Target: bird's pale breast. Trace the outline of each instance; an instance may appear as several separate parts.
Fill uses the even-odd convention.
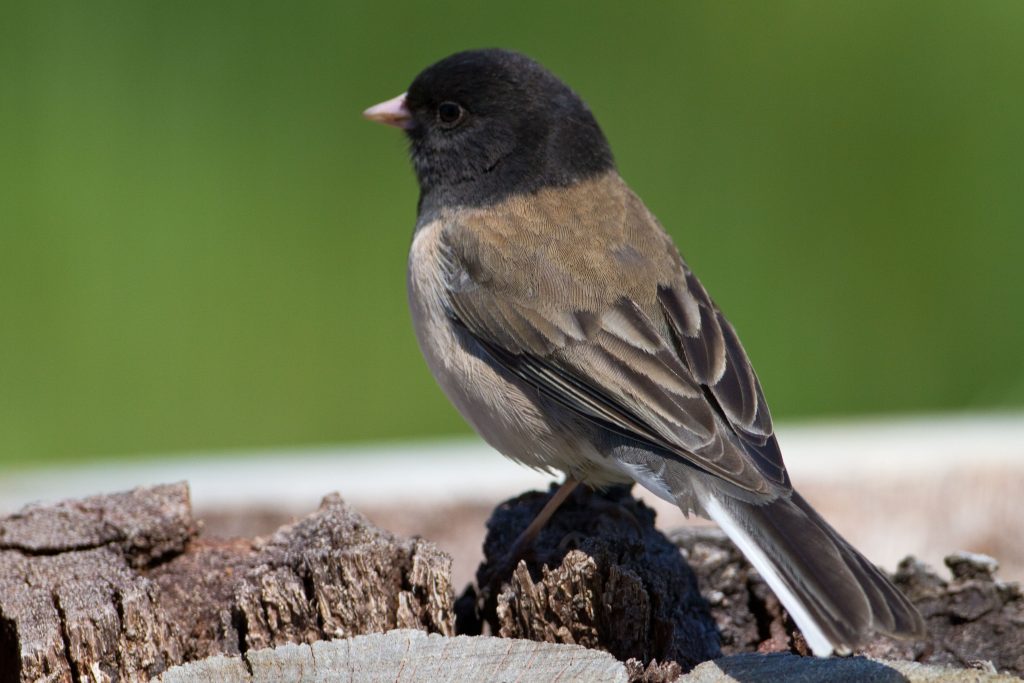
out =
[[[495,367],[486,358],[486,354],[467,333],[456,326],[445,310],[445,277],[440,238],[447,222],[458,220],[456,212],[446,213],[418,227],[410,251],[408,270],[408,296],[416,336],[429,368],[447,397],[483,439],[504,455],[527,466],[547,471],[563,471],[598,486],[625,480],[624,476],[606,467],[607,459],[590,444],[577,420],[541,397],[535,388]]]

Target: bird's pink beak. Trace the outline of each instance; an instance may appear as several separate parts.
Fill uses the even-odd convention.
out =
[[[406,92],[391,99],[368,108],[363,112],[363,116],[368,120],[403,129],[411,128],[412,122],[411,114],[405,104]]]

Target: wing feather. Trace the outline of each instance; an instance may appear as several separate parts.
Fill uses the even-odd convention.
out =
[[[667,235],[633,194],[616,189],[587,201],[612,203],[590,215],[574,215],[571,229],[559,224],[557,205],[542,212],[548,224],[536,220],[522,202],[505,213],[448,222],[441,237],[448,312],[496,362],[539,389],[544,395],[592,422],[682,459],[741,488],[760,493],[790,486],[760,386],[735,332],[679,256]],[[593,241],[579,241],[581,222]],[[523,249],[523,231],[537,233]],[[505,242],[519,239],[513,257]]]

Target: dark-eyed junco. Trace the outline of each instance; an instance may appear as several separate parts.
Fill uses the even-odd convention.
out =
[[[431,370],[450,400],[487,442],[511,459],[535,468],[566,473],[566,483],[531,529],[536,530],[577,481],[595,487],[636,481],[667,501],[718,522],[757,569],[792,616],[815,654],[848,653],[875,632],[899,636],[921,636],[925,625],[916,609],[875,566],[838,535],[791,486],[761,387],[736,334],[657,221],[617,173],[609,145],[589,109],[573,91],[535,61],[508,50],[481,50],[456,53],[421,72],[404,94],[365,111],[366,118],[405,129],[421,193],[408,270],[408,294],[418,340]]]

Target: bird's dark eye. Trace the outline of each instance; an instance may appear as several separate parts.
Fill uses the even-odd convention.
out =
[[[441,123],[447,127],[451,127],[460,122],[464,115],[464,110],[460,105],[454,102],[447,101],[441,103],[438,107],[438,118]]]

